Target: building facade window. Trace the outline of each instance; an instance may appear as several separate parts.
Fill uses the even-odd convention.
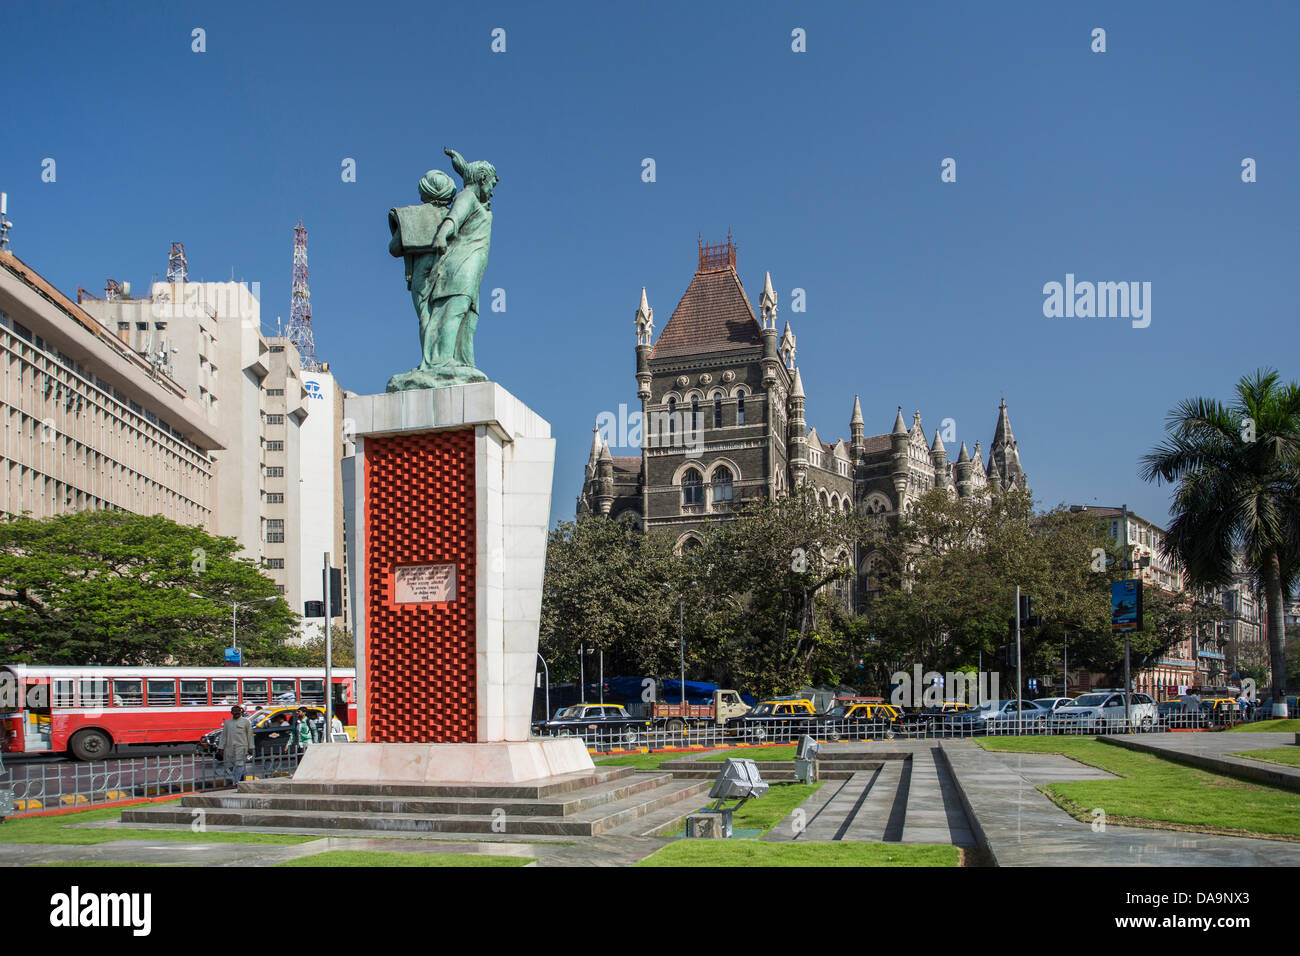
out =
[[[732,472],[727,467],[722,466],[714,470],[712,477],[712,500],[715,505],[730,505],[733,499],[734,489]]]
[[[676,398],[668,398],[668,428],[670,440],[675,435],[676,431]]]
[[[266,451],[279,452],[284,450],[284,442],[282,441],[276,440],[267,442]]]
[[[279,478],[284,476],[284,469],[280,466],[270,466],[266,470],[267,477],[274,478]]]
[[[715,397],[713,401],[713,428],[723,428],[723,420],[722,397]]]
[[[737,401],[737,425],[745,425],[745,396],[743,392],[739,394]]]
[[[269,569],[283,569],[285,565],[285,558],[263,558],[263,565]]]
[[[687,471],[682,479],[682,505],[701,505],[703,501],[703,486],[702,477],[699,471],[693,468]]]
[[[266,419],[268,425],[280,425],[284,423],[284,414],[267,414]]]
[[[284,503],[284,493],[267,493],[267,502],[270,504],[280,504]]]

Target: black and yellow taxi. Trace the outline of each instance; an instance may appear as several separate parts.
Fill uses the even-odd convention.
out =
[[[817,735],[833,741],[846,737],[858,739],[889,735],[894,723],[902,717],[902,708],[887,702],[882,698],[836,698],[831,707],[821,716],[817,726]]]
[[[764,699],[747,713],[729,719],[725,726],[726,732],[735,735],[742,735],[758,740],[770,738],[783,739],[793,739],[801,734],[814,732],[821,717],[811,699],[795,696]]]

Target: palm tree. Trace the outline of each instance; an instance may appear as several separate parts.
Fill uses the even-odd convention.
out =
[[[1236,401],[1229,407],[1213,399],[1197,398],[1184,401],[1167,415],[1167,439],[1142,458],[1141,476],[1147,481],[1177,483],[1172,510],[1174,516],[1162,547],[1165,556],[1181,562],[1192,584],[1214,588],[1231,583],[1238,554],[1247,570],[1262,584],[1270,652],[1273,717],[1286,717],[1284,601],[1296,577],[1300,552],[1300,384],[1280,385],[1277,372],[1268,368],[1238,381]]]

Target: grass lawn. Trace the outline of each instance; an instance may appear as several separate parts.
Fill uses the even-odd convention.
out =
[[[1053,801],[1079,820],[1091,822],[1094,808],[1102,808],[1111,823],[1300,841],[1300,800],[1295,793],[1183,765],[1088,738],[1050,737],[986,737],[976,742],[988,751],[1060,754],[1117,775],[1122,779],[1054,783],[1042,789]]]
[[[681,840],[663,848],[636,865],[643,867],[801,867],[957,867],[960,861],[959,850],[954,846],[835,842],[798,844],[766,843],[752,840],[740,841],[704,840]]]
[[[794,760],[795,746],[746,747],[729,749],[726,754],[707,758],[699,757],[700,751],[682,751],[628,754],[624,754],[595,759],[595,763],[602,766],[629,766],[641,770],[661,770],[664,762],[679,759],[702,759],[723,761],[728,756],[734,756],[757,760]]]
[[[1230,728],[1225,732],[1289,732],[1293,733],[1300,732],[1300,718],[1286,718],[1284,719],[1271,719],[1236,725]]]
[[[471,854],[446,854],[415,852],[367,851],[327,851],[276,864],[277,867],[519,867],[534,862],[533,858]]]
[[[705,761],[723,762],[730,757],[741,757],[759,762],[764,761],[791,761],[795,760],[796,748],[795,744],[787,746],[774,746],[754,748],[738,748],[723,754],[718,754],[702,758]]]
[[[821,787],[824,781],[811,784],[787,783],[773,783],[764,796],[747,801],[733,816],[733,827],[736,831],[757,830],[756,838],[782,822],[794,808],[800,805]],[[669,836],[685,833],[685,821]],[[711,803],[702,797],[701,807]]]
[[[72,813],[42,817],[10,818],[0,825],[0,843],[88,845],[120,840],[143,839],[159,842],[211,842],[278,845],[294,845],[309,841],[318,837],[285,834],[224,832],[194,832],[190,829],[170,830],[111,828],[101,829],[67,829],[72,824],[104,820],[116,820],[123,809],[119,807],[105,807]]]
[[[1288,747],[1262,749],[1239,752],[1230,755],[1244,758],[1275,763],[1295,767],[1300,767],[1300,747],[1293,745]]]

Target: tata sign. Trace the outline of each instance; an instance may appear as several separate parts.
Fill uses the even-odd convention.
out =
[[[304,386],[309,398],[323,400],[325,396],[322,391],[320,384],[311,380],[304,380]]]

